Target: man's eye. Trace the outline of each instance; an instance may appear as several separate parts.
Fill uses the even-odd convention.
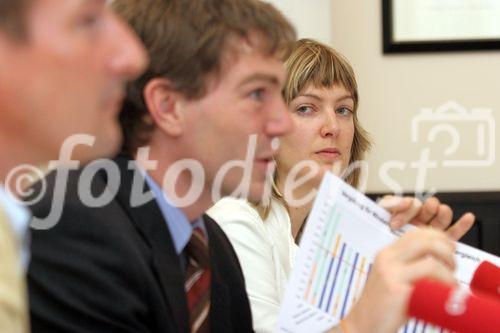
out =
[[[95,15],[87,15],[80,20],[80,24],[85,26],[89,26],[93,25],[98,21],[98,17]]]
[[[98,25],[101,21],[103,17],[103,13],[100,11],[88,11],[87,13],[83,14],[80,18],[79,22],[78,22],[81,27],[94,27]]]
[[[255,100],[260,101],[264,98],[264,89],[255,89],[257,90],[253,90],[250,94],[250,97]]]

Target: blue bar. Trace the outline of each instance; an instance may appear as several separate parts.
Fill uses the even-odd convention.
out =
[[[349,296],[352,284],[353,277],[355,272],[358,259],[359,255],[359,253],[356,253],[354,263],[352,268],[351,275],[349,281],[347,291],[344,300],[344,302],[341,313],[341,318],[343,318],[345,314],[346,308],[348,301]]]
[[[327,310],[325,311],[329,312],[330,311],[331,301],[335,287],[339,272],[341,266],[344,253],[346,247],[346,243],[345,242],[342,246],[341,253],[338,262],[337,268],[335,273],[333,282],[332,287],[330,291],[327,306]]]
[[[415,325],[412,333],[416,333],[417,332],[417,328],[419,324],[419,322],[417,321],[415,321]]]
[[[325,287],[322,292],[320,299],[319,307],[321,310],[322,306],[324,297],[326,291],[326,287],[328,283],[332,268],[334,260],[334,256],[332,254],[330,261],[328,270],[325,282]]]

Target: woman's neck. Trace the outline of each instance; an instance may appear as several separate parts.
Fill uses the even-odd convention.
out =
[[[292,234],[293,238],[296,240],[305,222],[305,220],[309,214],[312,206],[312,202],[309,204],[297,207],[289,207],[289,211],[291,224]]]
[[[314,182],[309,182],[302,185],[298,187],[293,190],[293,198],[295,203],[286,197],[284,190],[284,186],[283,182],[280,182],[280,178],[278,176],[277,183],[277,187],[280,193],[284,196],[287,203],[290,217],[292,234],[293,238],[296,239],[300,232],[307,217],[311,211],[315,196],[316,187]],[[303,199],[308,198],[308,201]]]

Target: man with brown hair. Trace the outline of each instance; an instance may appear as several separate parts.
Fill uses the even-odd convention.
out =
[[[289,131],[292,124],[280,92],[285,79],[283,62],[295,37],[294,29],[272,5],[256,0],[114,0],[114,9],[129,22],[142,39],[149,53],[151,65],[143,76],[131,84],[121,117],[126,153],[113,160],[96,163],[91,184],[85,185],[87,169],[71,172],[65,197],[62,215],[53,229],[33,231],[33,256],[29,274],[29,286],[33,332],[221,332],[248,332],[253,330],[249,305],[242,273],[234,250],[222,231],[204,212],[220,196],[235,194],[247,195],[255,201],[263,195],[268,174],[276,147],[271,142]],[[42,219],[51,211],[51,196],[32,206],[35,217]],[[91,204],[80,195],[88,189],[94,197],[112,197],[101,205]],[[55,173],[48,176],[49,193],[56,187]]]
[[[28,211],[12,196],[21,194],[21,188],[13,188],[22,177],[15,171],[28,164],[41,165],[57,158],[60,147],[69,135],[84,133],[96,138],[94,148],[79,148],[76,159],[83,161],[115,153],[120,143],[120,135],[117,113],[124,91],[125,82],[136,77],[146,66],[146,56],[142,46],[129,28],[104,6],[104,1],[75,0],[71,1],[49,0],[0,0],[0,332],[28,332],[28,323],[24,274],[29,257],[25,234],[29,219]]]

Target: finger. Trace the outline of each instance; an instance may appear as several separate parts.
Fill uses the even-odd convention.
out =
[[[408,262],[415,261],[428,256],[433,256],[453,269],[455,265],[454,253],[455,249],[455,243],[450,239],[448,235],[443,232],[429,228],[424,228],[406,233],[397,241],[393,245],[391,249],[395,258],[403,262]]]
[[[475,222],[475,216],[471,213],[466,213],[452,226],[446,231],[446,232],[450,238],[456,241],[457,241],[465,235],[473,226]]]
[[[414,283],[420,279],[427,278],[439,281],[448,284],[456,284],[457,282],[451,269],[440,261],[428,256],[412,263],[405,267],[402,273],[405,280],[411,283]]]
[[[412,203],[412,201],[408,198],[401,197],[399,196],[385,195],[378,203],[381,207],[387,210],[391,213],[391,219],[389,224],[392,229],[398,229],[403,223],[396,217],[399,212],[405,211],[409,209]]]
[[[435,197],[431,197],[426,200],[423,204],[419,212],[419,213],[411,223],[417,226],[427,225],[433,218],[435,218],[438,213],[440,205],[440,201]]]
[[[379,200],[378,204],[382,207],[387,210],[392,214],[395,214],[401,211],[408,209],[411,204],[411,201],[406,198],[398,196],[386,195],[381,199]]]
[[[439,210],[438,213],[435,218],[434,218],[430,221],[429,226],[441,230],[446,230],[451,223],[452,221],[453,216],[453,212],[449,206],[444,204],[439,206]]]
[[[400,209],[397,213],[392,216],[390,224],[392,229],[398,229],[404,225],[410,222],[419,212],[422,206],[421,201],[416,198],[405,197],[404,200],[406,204],[404,208]]]

